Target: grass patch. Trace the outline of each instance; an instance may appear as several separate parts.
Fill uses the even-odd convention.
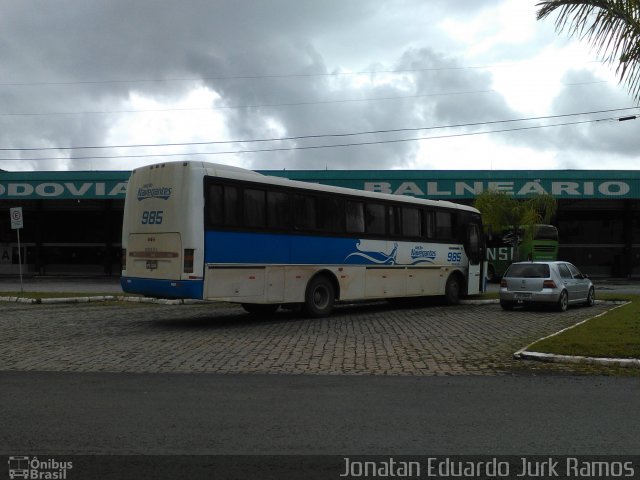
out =
[[[598,298],[609,300],[625,300],[630,302],[558,335],[540,341],[528,347],[528,351],[566,355],[608,358],[640,358],[640,295],[628,295],[602,294]]]

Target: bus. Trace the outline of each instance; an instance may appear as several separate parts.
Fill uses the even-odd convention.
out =
[[[451,303],[457,303],[461,295],[472,295],[484,290],[484,240],[480,213],[475,208],[443,201],[435,201],[289,180],[231,166],[203,162],[186,161],[156,164],[135,169],[131,174],[126,193],[122,235],[123,259],[121,286],[125,292],[163,298],[199,299],[240,303],[250,314],[271,314],[281,306],[301,306],[309,317],[329,316],[336,301],[348,301],[442,295]]]
[[[487,277],[489,281],[496,281],[501,278],[510,264],[517,261],[535,260],[544,261],[557,261],[559,243],[558,230],[554,225],[538,224],[534,225],[526,225],[519,228],[517,240],[512,229],[508,227],[498,234],[488,236],[486,243],[487,269]],[[516,241],[519,246],[516,250]]]

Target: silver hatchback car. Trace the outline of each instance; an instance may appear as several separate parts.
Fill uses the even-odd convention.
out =
[[[510,310],[519,305],[539,304],[554,305],[558,311],[565,311],[570,304],[583,304],[587,306],[593,306],[595,299],[595,288],[590,279],[579,271],[573,264],[561,261],[531,261],[514,263],[508,267],[501,281],[499,293],[500,303],[503,309]]]

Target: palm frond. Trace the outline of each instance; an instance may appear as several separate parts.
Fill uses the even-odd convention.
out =
[[[603,57],[605,61],[611,64],[616,64],[616,72],[622,82],[627,82],[630,93],[640,102],[640,0],[545,0],[536,4],[539,8],[537,15],[538,20],[546,18],[557,11],[558,15],[555,21],[556,31],[566,30],[569,35],[575,35],[590,42]]]

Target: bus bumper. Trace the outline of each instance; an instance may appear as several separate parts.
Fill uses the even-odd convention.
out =
[[[154,279],[130,277],[121,277],[120,281],[122,290],[127,293],[138,294],[152,297],[161,298],[190,299],[203,299],[203,280],[174,280]]]

